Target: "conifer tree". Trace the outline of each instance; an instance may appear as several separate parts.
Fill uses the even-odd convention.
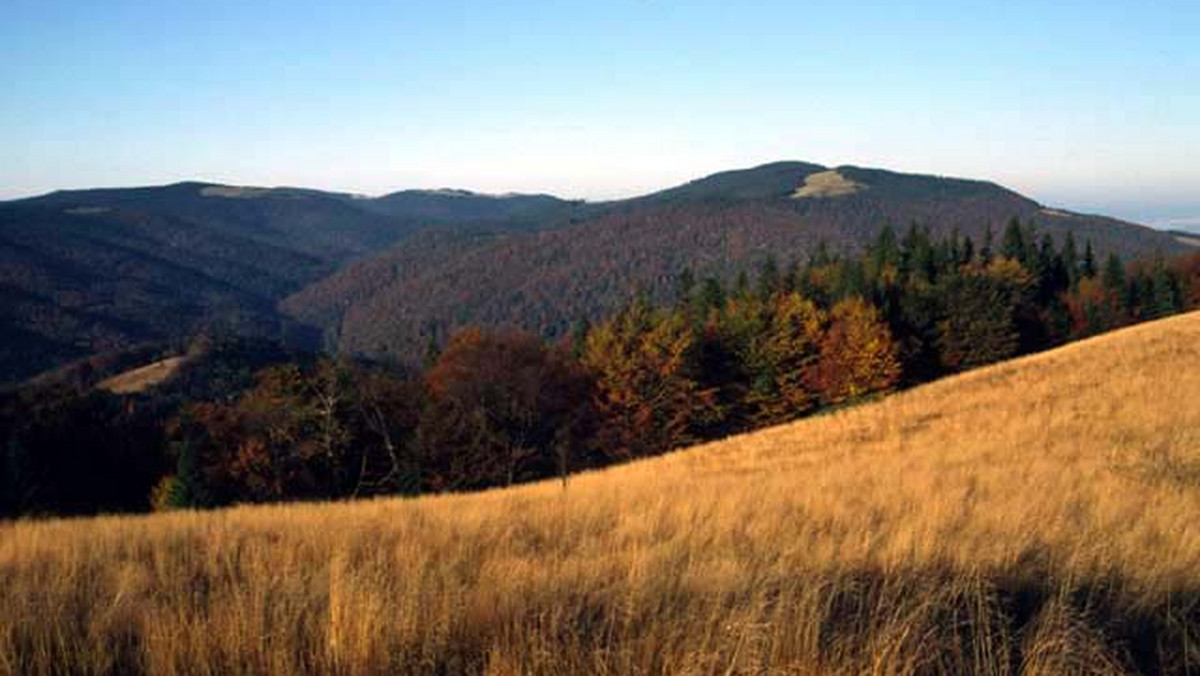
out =
[[[172,506],[182,508],[191,508],[208,507],[214,503],[194,447],[185,440],[179,443],[176,469],[177,491],[173,500]]]
[[[720,280],[716,277],[711,275],[705,277],[700,289],[699,308],[701,311],[702,318],[713,311],[719,311],[725,306],[725,292]]]
[[[1081,275],[1080,268],[1080,262],[1075,239],[1073,232],[1069,231],[1065,234],[1061,255],[1062,259],[1068,278],[1068,284],[1071,289],[1076,289]]]
[[[1156,260],[1151,276],[1152,284],[1151,300],[1148,306],[1147,318],[1155,318],[1168,316],[1177,313],[1181,308],[1179,288],[1172,274],[1161,257]]]
[[[438,360],[441,354],[441,348],[436,338],[435,333],[431,332],[427,340],[422,357],[422,366],[426,369],[431,368]]]
[[[798,261],[793,260],[789,265],[782,281],[782,290],[786,293],[798,291],[800,287],[801,267]]]
[[[818,243],[816,248],[809,258],[808,263],[810,267],[819,267],[827,265],[833,262],[833,257],[829,249],[828,244],[823,238]]]
[[[932,283],[935,272],[935,258],[934,249],[927,229],[915,223],[912,223],[901,244],[900,260],[901,276],[907,279],[913,278]]]
[[[686,267],[675,277],[675,305],[679,307],[688,306],[691,302],[695,292],[696,282],[694,274],[690,267]]]
[[[572,323],[570,338],[571,354],[576,359],[580,358],[586,346],[586,338],[591,329],[591,322],[585,317]]]
[[[1026,240],[1026,236],[1020,220],[1014,217],[1007,224],[1003,237],[1001,248],[1001,256],[1024,264],[1029,261],[1029,245]]]
[[[959,266],[971,264],[974,260],[975,256],[975,248],[973,240],[970,236],[966,236],[963,241],[961,251],[961,255],[958,262]]]
[[[734,290],[734,297],[739,298],[744,298],[748,296],[750,292],[750,285],[748,275],[744,269],[739,271],[735,279]]]
[[[900,253],[894,229],[891,225],[887,224],[880,231],[870,249],[870,273],[873,278],[878,278],[887,267],[899,267],[900,259]]]
[[[1097,268],[1095,256],[1092,244],[1089,238],[1085,244],[1085,251],[1081,265],[1080,272],[1081,276],[1085,278],[1092,278],[1096,276],[1097,272]]]
[[[1113,293],[1124,295],[1126,286],[1124,265],[1120,258],[1114,253],[1110,253],[1105,265],[1102,280],[1104,288]]]
[[[945,308],[943,319],[938,324],[938,345],[942,364],[953,370],[964,370],[1006,359],[1015,355],[1020,347],[1020,334],[1017,322],[1017,316],[1021,295],[1031,282],[1029,275],[1015,260],[997,259],[989,268],[974,271],[956,278],[942,289],[942,302]]]
[[[759,298],[765,301],[780,290],[782,284],[779,271],[778,266],[773,256],[768,256],[760,265],[757,281],[757,294]]]
[[[937,266],[939,273],[948,266],[952,267],[957,265],[961,257],[962,253],[961,235],[957,227],[954,227],[948,239],[944,240],[938,249],[940,252],[938,256]]]

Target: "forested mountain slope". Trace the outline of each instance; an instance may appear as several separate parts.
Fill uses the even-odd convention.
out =
[[[598,318],[612,312],[640,288],[661,301],[672,293],[675,276],[686,267],[698,274],[725,276],[773,256],[780,265],[807,258],[823,242],[834,251],[859,249],[889,223],[902,230],[914,221],[928,227],[935,238],[957,231],[983,247],[989,227],[998,242],[1007,220],[1019,218],[1060,240],[1071,231],[1081,247],[1091,241],[1098,257],[1116,251],[1128,258],[1179,251],[1184,246],[1168,234],[1111,219],[1053,210],[992,183],[847,167],[832,169],[801,162],[782,162],[746,170],[725,172],[644,197],[587,206],[573,213],[578,222],[542,232],[489,234],[452,238],[437,235],[410,238],[384,253],[353,264],[285,300],[281,308],[296,320],[323,327],[329,345],[352,353],[409,358],[453,327],[468,323],[515,325],[552,337],[564,334],[574,320]]]
[[[523,212],[515,213],[507,198],[472,198],[472,208],[432,215],[426,202],[400,205],[388,198],[373,200],[342,194],[288,188],[264,189],[189,182],[159,187],[62,191],[36,198],[0,203],[0,383],[20,379],[79,357],[208,330],[267,336],[313,345],[315,332],[276,312],[277,301],[336,270],[347,262],[381,250],[422,227],[488,226],[492,230],[524,226]],[[547,198],[535,200],[535,207],[560,202]]]
[[[783,162],[711,176],[639,198],[591,204],[543,195],[486,195],[458,190],[409,190],[374,198],[299,188],[258,188],[191,182],[149,188],[74,190],[0,204],[0,383],[17,381],[84,356],[211,331],[281,338],[308,347],[323,344],[350,352],[410,361],[432,339],[442,340],[450,328],[468,323],[511,324],[557,337],[576,319],[606,316],[638,287],[661,299],[670,293],[674,276],[685,266],[703,274],[724,275],[772,255],[782,262],[805,258],[823,241],[835,251],[858,248],[888,222],[901,229],[914,220],[928,226],[936,237],[957,229],[981,246],[985,230],[1017,217],[1057,236],[1069,231],[1095,245],[1097,255],[1116,250],[1128,258],[1187,248],[1177,237],[1113,220],[1051,210],[994,184],[847,167],[832,169],[803,162]]]

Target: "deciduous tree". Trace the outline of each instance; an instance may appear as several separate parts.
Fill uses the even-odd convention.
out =
[[[700,388],[695,367],[695,335],[691,326],[680,315],[658,312],[643,303],[636,302],[617,316],[594,329],[588,338],[582,362],[596,377],[595,405],[602,422],[596,444],[611,459],[626,459],[659,453],[695,440],[699,429],[710,422],[715,413],[714,392]]]
[[[830,324],[821,341],[820,356],[812,381],[826,403],[835,404],[873,393],[887,391],[896,385],[900,376],[900,366],[896,345],[887,326],[875,308],[860,298],[852,297],[839,302],[830,313]]]
[[[421,427],[427,475],[435,488],[461,488],[501,485],[553,475],[561,462],[562,444],[573,445],[575,436],[586,422],[590,382],[564,348],[548,346],[534,335],[512,331],[484,331],[475,327],[456,332],[438,361],[425,377],[433,403]]]

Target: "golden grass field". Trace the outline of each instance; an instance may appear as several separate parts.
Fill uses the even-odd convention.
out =
[[[1200,313],[1133,328],[928,385],[875,403],[571,479],[568,488],[552,482],[480,494],[320,505],[245,507],[213,512],[11,523],[0,526],[0,673],[219,673],[756,674],[1017,674],[1200,673]]]

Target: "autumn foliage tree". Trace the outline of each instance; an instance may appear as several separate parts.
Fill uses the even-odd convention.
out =
[[[714,392],[699,385],[696,363],[696,337],[693,327],[682,314],[656,310],[640,299],[611,320],[593,329],[588,335],[582,357],[583,365],[592,373],[596,383],[594,402],[600,421],[600,429],[594,443],[610,459],[626,459],[659,453],[697,440],[700,429],[716,415]]]
[[[412,485],[405,473],[416,465],[412,437],[421,403],[421,390],[401,380],[328,359],[306,369],[294,364],[264,369],[257,374],[255,385],[230,402],[199,402],[186,406],[170,427],[180,466],[173,478],[217,504],[240,500],[262,502],[301,498],[335,498],[401,491]],[[182,506],[195,506],[180,498],[171,498]]]
[[[532,334],[514,331],[486,331],[470,327],[455,334],[425,378],[432,400],[419,430],[430,488],[442,490],[504,485],[567,471],[572,456],[570,452],[588,421],[590,382],[565,347],[548,345]]]
[[[841,301],[831,310],[829,327],[821,339],[819,359],[811,380],[825,403],[837,404],[869,394],[888,391],[898,383],[901,372],[897,346],[887,325],[882,321],[879,311],[861,298],[851,297]]]
[[[1084,277],[1078,283],[1075,292],[1067,297],[1067,307],[1070,317],[1072,333],[1079,338],[1094,335],[1121,325],[1126,321],[1123,304],[1120,293],[1109,287],[1096,277]]]
[[[774,424],[795,418],[811,410],[819,401],[812,384],[812,372],[818,361],[823,330],[824,314],[814,303],[795,292],[771,292],[767,289],[761,297],[745,298],[733,302],[720,322],[722,336],[737,361],[740,400],[739,405],[741,422],[748,428]]]
[[[1177,260],[1174,266],[1174,270],[1180,281],[1185,309],[1195,309],[1200,308],[1200,253],[1194,253]]]
[[[314,403],[305,395],[306,385],[303,373],[297,365],[265,369],[259,373],[256,385],[231,404],[212,402],[198,404],[187,409],[184,431],[187,441],[195,446],[205,459],[215,492],[225,498],[261,502],[277,501],[287,498],[333,497],[321,481],[323,460],[319,441],[320,431]]]

